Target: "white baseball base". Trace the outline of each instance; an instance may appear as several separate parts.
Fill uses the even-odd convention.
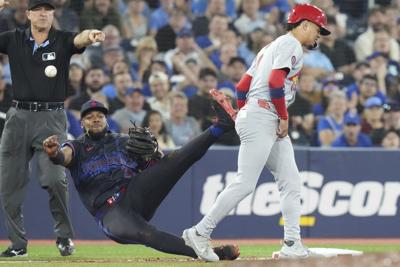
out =
[[[348,256],[359,256],[363,254],[363,252],[361,251],[345,249],[331,248],[308,248],[311,252],[311,257],[327,257]],[[273,251],[272,258],[275,259],[279,259],[279,251],[275,251],[274,253]]]

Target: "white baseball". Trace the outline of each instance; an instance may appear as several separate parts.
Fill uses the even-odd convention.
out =
[[[54,65],[50,65],[46,67],[45,70],[45,75],[48,77],[52,78],[56,76],[57,74],[57,69]]]

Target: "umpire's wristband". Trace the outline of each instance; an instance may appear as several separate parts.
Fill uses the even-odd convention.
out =
[[[65,157],[63,152],[62,152],[60,148],[56,153],[57,154],[53,157],[49,157],[51,162],[56,165],[63,165],[65,161]]]

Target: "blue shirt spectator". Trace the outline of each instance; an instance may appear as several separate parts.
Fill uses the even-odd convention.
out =
[[[202,16],[204,15],[207,8],[207,6],[209,3],[209,1],[207,0],[194,0],[190,1],[192,2],[191,6],[193,15],[198,16]],[[226,15],[230,17],[230,18],[234,18],[236,17],[235,0],[226,0],[225,3],[226,11]]]
[[[319,50],[307,50],[309,51],[304,54],[303,64],[308,67],[315,68],[319,68],[324,70],[328,72],[334,72],[335,70],[331,62],[327,56]]]
[[[277,8],[281,11],[279,12],[285,13],[289,12],[291,9],[291,8],[287,0],[276,0],[275,3],[274,3],[267,5],[261,6],[260,10],[263,12],[268,13],[274,8]]]
[[[360,122],[361,123],[359,116],[356,114],[347,113],[344,119],[343,135],[342,133],[332,144],[332,147],[372,147],[372,142],[369,136],[360,132],[361,130]]]

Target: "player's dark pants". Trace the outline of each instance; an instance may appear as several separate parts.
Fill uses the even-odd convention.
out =
[[[208,148],[213,144],[216,138],[207,130],[190,142],[179,149],[170,153],[153,165],[141,173],[131,181],[123,195],[121,201],[108,209],[102,218],[98,218],[98,222],[107,236],[118,243],[129,244],[139,243],[167,253],[184,255],[197,258],[196,254],[190,247],[186,246],[183,239],[165,232],[160,231],[148,223],[161,203],[184,173],[207,152]]]

